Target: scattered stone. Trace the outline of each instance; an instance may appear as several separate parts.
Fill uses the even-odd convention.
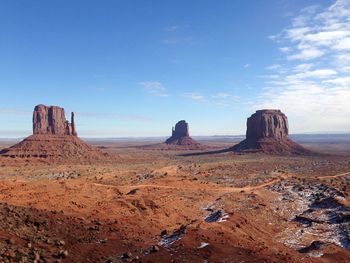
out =
[[[197,249],[201,249],[206,247],[209,246],[209,243],[201,242],[201,245],[197,247],[199,248]]]
[[[225,222],[227,219],[229,217],[227,213],[226,213],[222,210],[212,211],[206,218],[205,216],[205,222],[209,223],[218,222]]]
[[[305,247],[298,250],[301,253],[308,253],[314,250],[318,250],[320,249],[322,244],[323,244],[323,242],[317,241],[313,241],[310,245]]]
[[[124,259],[128,259],[132,258],[132,253],[130,252],[125,252],[122,256],[121,258]]]
[[[136,192],[140,189],[136,188],[134,189],[133,189],[126,194],[128,195],[132,195],[136,194]]]
[[[178,229],[176,230],[171,234],[163,236],[160,242],[159,241],[159,245],[165,247],[165,248],[169,248],[173,243],[181,239],[187,232],[187,227],[184,225],[183,225]]]
[[[150,252],[153,253],[158,252],[159,251],[159,247],[156,245],[155,245],[151,247]]]

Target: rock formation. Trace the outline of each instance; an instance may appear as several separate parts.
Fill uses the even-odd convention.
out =
[[[51,106],[39,105],[34,108],[33,117],[33,135],[29,136],[19,143],[7,149],[1,150],[0,155],[2,156],[14,158],[34,158],[47,159],[50,163],[56,160],[73,162],[105,160],[108,155],[103,153],[98,149],[89,145],[80,139],[77,135],[74,119],[74,113],[71,113],[71,124],[66,119],[64,109],[56,106]]]
[[[289,139],[288,134],[289,134],[288,121],[287,116],[279,110],[271,110],[259,110],[247,119],[247,124],[246,139],[233,147],[232,150],[238,152],[255,152],[278,153],[288,153],[301,154],[310,153],[305,148]]]
[[[78,136],[75,130],[74,117],[74,112],[71,113],[71,124],[66,120],[65,113],[64,109],[56,106],[51,106],[39,105],[35,107],[33,114],[33,134],[44,134],[63,135],[67,135]]]
[[[172,136],[166,140],[165,144],[171,145],[188,146],[192,146],[195,148],[199,148],[197,147],[201,145],[200,144],[189,136],[189,127],[188,123],[184,120],[181,120],[172,129]]]

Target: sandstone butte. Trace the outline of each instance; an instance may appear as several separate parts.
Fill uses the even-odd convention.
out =
[[[165,141],[166,144],[171,145],[186,146],[190,146],[196,148],[200,148],[200,143],[190,137],[189,132],[189,127],[188,123],[184,120],[182,120],[177,123],[176,122],[175,129],[173,126],[172,131],[172,136]]]
[[[94,147],[89,145],[80,139],[77,135],[73,111],[71,114],[71,123],[66,120],[64,108],[53,106],[38,105],[34,108],[33,117],[33,135],[29,136],[19,143],[9,148],[0,151],[0,155],[4,157],[18,158],[45,159],[51,163],[57,161],[79,162],[92,161],[99,161],[108,159],[110,156],[107,154]]]
[[[246,139],[230,149],[236,152],[262,152],[276,154],[282,153],[299,154],[307,154],[311,152],[300,145],[289,139],[289,129],[287,116],[279,110],[267,109],[259,110],[247,119],[247,124]]]
[[[67,121],[65,116],[65,112],[63,108],[56,106],[52,106],[38,105],[34,108],[33,117],[33,134],[49,134],[64,135],[68,135],[77,136],[74,120],[74,112],[71,113],[71,124]]]

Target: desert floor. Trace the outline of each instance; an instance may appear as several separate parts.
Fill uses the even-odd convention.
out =
[[[0,262],[122,262],[344,262],[350,262],[350,199],[348,195],[350,188],[350,146],[342,144],[304,144],[304,146],[328,154],[308,156],[272,156],[261,154],[240,155],[231,153],[208,154],[183,156],[194,151],[166,150],[149,146],[154,142],[102,141],[93,143],[104,151],[116,156],[116,160],[103,163],[78,164],[71,162],[54,164],[44,161],[15,158],[0,158]],[[204,141],[212,150],[233,146],[232,142]],[[0,149],[8,145],[2,144]]]

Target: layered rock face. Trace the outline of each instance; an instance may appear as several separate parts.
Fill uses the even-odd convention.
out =
[[[288,138],[288,123],[287,116],[279,110],[259,110],[249,118],[247,120],[247,125],[246,138],[250,140],[259,140],[263,138],[274,138],[278,140],[282,140]]]
[[[180,120],[175,126],[175,129],[173,126],[172,132],[172,136],[176,137],[180,137],[189,136],[189,127],[188,123],[184,120]]]
[[[74,113],[71,114],[71,124],[66,119],[64,109],[56,106],[51,106],[39,105],[35,107],[33,115],[33,135],[29,136],[19,143],[7,149],[1,150],[0,155],[2,156],[14,158],[33,158],[46,159],[50,164],[56,161],[61,162],[92,162],[112,159],[107,154],[103,153],[98,149],[89,145],[80,139],[77,135],[74,119]]]
[[[246,139],[233,147],[232,150],[239,152],[247,151],[254,152],[258,151],[270,153],[290,153],[299,154],[308,153],[310,152],[298,144],[290,140],[288,136],[289,130],[287,116],[279,110],[269,110],[259,110],[247,119],[247,124]]]
[[[200,146],[200,144],[189,136],[189,127],[188,123],[184,120],[181,120],[172,129],[172,135],[171,137],[167,139],[165,143],[169,145],[189,146],[193,146],[195,147]]]
[[[43,134],[64,135],[68,135],[77,136],[74,120],[74,112],[71,113],[71,124],[66,120],[65,113],[64,109],[56,106],[51,106],[39,105],[35,107],[33,114],[33,134]]]

